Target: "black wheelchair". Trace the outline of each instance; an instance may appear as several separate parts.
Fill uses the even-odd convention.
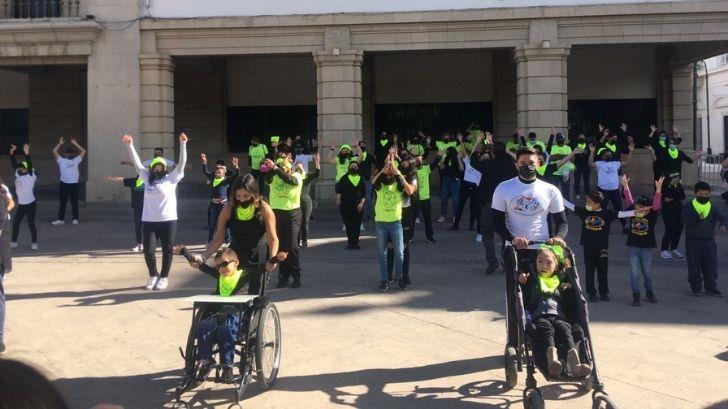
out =
[[[197,335],[198,327],[204,316],[206,308],[213,306],[221,307],[217,314],[237,314],[239,325],[233,366],[234,374],[232,381],[224,382],[221,376],[222,369],[220,365],[213,365],[209,368],[215,372],[214,383],[231,383],[235,388],[235,405],[239,404],[247,387],[251,382],[254,375],[261,389],[268,390],[273,386],[278,374],[281,358],[281,330],[279,313],[276,307],[265,294],[266,285],[270,277],[270,273],[264,271],[261,278],[259,295],[237,295],[224,297],[217,295],[200,295],[189,298],[193,303],[192,322],[185,351],[180,346],[180,352],[185,362],[183,380],[175,390],[175,402],[173,407],[191,408],[189,402],[182,400],[182,394],[199,386],[206,381],[207,373],[201,374],[201,367],[197,360],[198,342]],[[213,346],[213,356],[219,355],[219,347]]]
[[[507,242],[503,255],[506,286],[507,314],[507,340],[504,357],[506,384],[510,388],[517,387],[519,373],[526,367],[526,386],[523,393],[523,404],[525,409],[545,409],[545,402],[534,375],[537,368],[549,382],[557,381],[577,383],[584,392],[592,391],[592,409],[617,409],[617,406],[607,393],[598,371],[589,330],[588,306],[580,285],[573,253],[569,248],[564,248],[564,257],[569,259],[571,266],[565,269],[565,275],[573,290],[564,295],[564,303],[572,325],[572,334],[582,362],[591,364],[592,373],[584,378],[576,377],[565,369],[559,377],[551,377],[548,372],[546,363],[545,348],[541,348],[528,334],[527,326],[530,322],[530,312],[525,309],[523,292],[518,279],[519,272],[535,273],[535,249],[517,250]],[[529,247],[544,244],[543,242],[529,242]],[[534,279],[537,275],[532,273],[529,279]],[[566,358],[560,351],[560,359]]]

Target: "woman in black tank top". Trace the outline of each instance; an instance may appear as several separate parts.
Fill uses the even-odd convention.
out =
[[[229,199],[219,215],[215,235],[202,256],[198,256],[197,262],[203,262],[218,250],[225,240],[226,232],[229,228],[231,235],[230,247],[236,252],[241,263],[250,267],[261,264],[258,252],[259,243],[265,238],[267,240],[268,252],[272,255],[278,255],[278,259],[285,258],[285,254],[278,254],[279,244],[275,223],[275,216],[269,205],[261,199],[258,190],[258,185],[253,175],[247,174],[236,179],[230,189]],[[274,264],[266,263],[265,267],[267,271],[272,271]]]

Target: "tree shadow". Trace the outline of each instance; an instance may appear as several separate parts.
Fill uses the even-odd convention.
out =
[[[165,291],[151,291],[143,289],[140,287],[124,287],[126,288],[91,290],[87,291],[68,291],[37,293],[12,294],[7,294],[7,300],[12,301],[33,300],[49,298],[72,298],[71,303],[57,305],[61,307],[106,306],[124,304],[137,301],[166,299],[187,297],[200,294],[203,290],[190,288],[181,288]]]

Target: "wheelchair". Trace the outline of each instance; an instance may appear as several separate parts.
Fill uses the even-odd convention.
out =
[[[230,384],[234,386],[235,405],[239,405],[246,389],[254,376],[262,390],[269,390],[276,381],[281,361],[281,330],[279,313],[275,305],[265,294],[266,285],[270,277],[270,272],[263,271],[261,279],[259,295],[237,295],[224,297],[217,295],[201,295],[190,297],[189,301],[193,302],[192,323],[189,333],[185,350],[180,347],[180,352],[185,363],[183,380],[175,390],[175,401],[173,408],[190,408],[190,402],[182,400],[182,394],[199,386],[206,381],[207,373],[200,379],[201,369],[197,359],[198,343],[197,334],[200,323],[205,315],[206,308],[219,306],[220,310],[215,314],[237,314],[239,324],[233,364],[234,377]],[[218,363],[210,367],[214,372],[214,383],[224,383],[221,376],[222,368]],[[213,356],[219,355],[219,348],[216,344],[213,348]]]
[[[592,344],[589,327],[588,306],[580,285],[573,253],[568,247],[564,249],[564,256],[570,260],[571,267],[566,268],[565,275],[573,289],[565,299],[565,306],[573,315],[572,332],[581,361],[592,365],[592,373],[585,378],[578,378],[565,370],[558,378],[551,377],[547,371],[545,353],[540,352],[540,348],[527,332],[527,326],[530,321],[530,312],[525,309],[523,292],[518,280],[519,271],[535,271],[535,258],[524,257],[527,251],[517,250],[508,242],[503,253],[507,306],[506,310],[507,338],[504,355],[504,362],[506,383],[509,388],[517,387],[519,373],[526,369],[526,386],[523,392],[523,401],[524,409],[545,409],[545,402],[534,375],[537,369],[541,372],[548,382],[560,381],[577,383],[582,391],[592,391],[592,409],[617,409],[617,405],[605,390],[605,386],[599,374]],[[535,254],[533,247],[545,242],[530,241],[529,248]],[[560,351],[560,359],[564,357]]]

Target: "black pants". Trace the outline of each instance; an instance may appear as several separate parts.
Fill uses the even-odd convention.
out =
[[[693,292],[700,292],[703,287],[707,290],[713,290],[717,289],[717,247],[714,239],[704,240],[686,237],[686,256],[688,267],[688,281]]]
[[[545,316],[539,316],[534,319],[529,327],[529,335],[538,340],[543,345],[547,347],[554,347],[558,346],[567,350],[571,349],[575,347],[570,324],[561,317],[550,315]]]
[[[136,206],[133,208],[134,212],[134,223],[136,243],[139,244],[143,242],[142,235],[142,220],[141,220],[143,212],[143,206]]]
[[[313,208],[313,203],[312,199],[310,195],[302,194],[300,201],[302,217],[302,221],[298,241],[302,243],[307,243],[308,240],[309,224],[310,219]]]
[[[73,220],[79,220],[79,214],[78,200],[79,194],[79,184],[75,183],[71,184],[60,182],[59,187],[59,208],[57,220],[64,220],[66,211],[66,202],[70,199],[72,211],[72,216]]]
[[[499,261],[495,251],[495,229],[493,224],[492,203],[488,202],[483,204],[481,214],[481,231],[483,235],[483,243],[486,255],[486,260],[490,266],[493,265],[498,265]],[[500,253],[502,254],[505,246],[505,240],[501,239]]]
[[[418,212],[422,217],[425,227],[425,232],[427,240],[434,240],[434,236],[432,220],[431,209],[431,201],[430,199],[418,200]]]
[[[613,206],[614,211],[618,212],[623,210],[621,198],[621,194],[620,189],[612,190],[605,190],[598,187],[598,191],[602,192],[604,199],[601,205],[602,209],[606,210],[609,202],[611,202]],[[623,228],[626,224],[626,219],[621,218],[619,220]]]
[[[340,213],[345,226],[347,236],[348,246],[357,246],[359,242],[360,230],[362,218],[362,213],[357,210],[356,204],[343,204],[339,206]]]
[[[156,222],[143,222],[143,237],[144,255],[150,276],[155,276],[168,277],[171,266],[173,254],[172,253],[172,247],[175,242],[177,227],[177,220]],[[161,271],[159,274],[156,265],[156,247],[157,237],[160,240],[162,249],[162,266]]]
[[[683,229],[683,224],[681,220],[682,204],[676,205],[664,205],[662,209],[662,213],[665,226],[665,231],[662,240],[661,247],[661,251],[677,249]]]
[[[258,184],[258,190],[260,195],[264,197],[268,197],[267,192],[267,183],[265,183],[265,176],[258,170],[254,170],[254,169],[250,171],[252,175],[256,180]]]
[[[31,235],[32,243],[37,243],[37,232],[35,223],[36,205],[36,201],[25,205],[18,205],[13,222],[11,241],[15,243],[18,238],[20,225],[24,217],[27,215],[28,219],[28,225]]]
[[[410,243],[413,237],[414,229],[414,206],[411,205],[402,209],[402,222],[403,234],[404,252],[402,274],[403,279],[409,279],[410,253]]]
[[[476,185],[463,181],[460,184],[458,204],[454,220],[454,225],[458,227],[467,201],[470,199],[470,207],[469,226],[471,229],[477,220],[477,229],[480,233],[480,215],[479,192]]]
[[[598,279],[598,291],[600,295],[605,295],[609,294],[608,279],[608,249],[604,249],[596,247],[588,247],[584,246],[583,251],[585,268],[586,286],[586,291],[589,296],[593,296],[597,294],[594,279],[595,271]]]
[[[289,277],[300,278],[300,262],[299,255],[298,238],[302,220],[301,209],[287,210],[274,209],[274,213],[276,218],[276,229],[279,242],[279,250],[288,254],[286,260],[280,263],[279,272],[279,278],[288,279]]]

